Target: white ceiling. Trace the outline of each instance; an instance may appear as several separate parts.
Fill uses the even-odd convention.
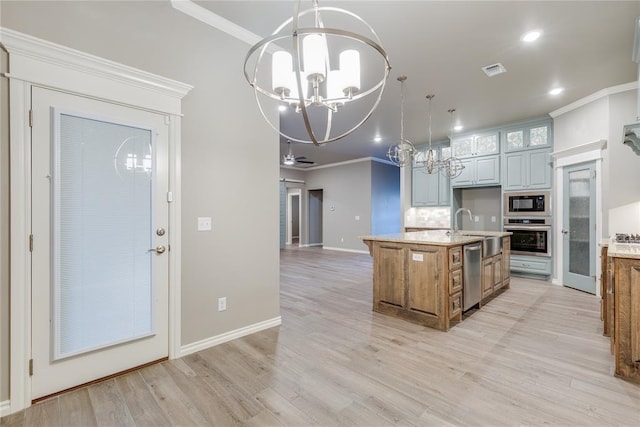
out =
[[[320,1],[319,5],[343,8],[359,15],[374,28],[389,56],[392,68],[380,106],[362,128],[344,139],[319,147],[303,144],[293,144],[293,153],[323,164],[370,156],[384,158],[388,146],[397,142],[400,132],[400,85],[396,79],[400,75],[406,75],[405,136],[417,145],[427,142],[427,93],[433,93],[433,141],[445,139],[449,133],[449,108],[456,108],[456,118],[468,131],[545,116],[550,112],[602,89],[636,80],[638,66],[631,60],[635,21],[640,14],[640,1],[493,1]],[[267,36],[294,12],[294,1],[197,1],[198,4],[260,36]],[[480,68],[497,62],[503,63],[506,73],[489,79]],[[520,41],[521,34],[533,29],[543,30],[543,36],[532,45]],[[555,98],[547,94],[555,86],[565,87],[565,91]],[[372,141],[376,132],[384,138],[378,145]],[[282,155],[286,152],[286,144],[281,144]],[[304,9],[312,3],[304,1]]]

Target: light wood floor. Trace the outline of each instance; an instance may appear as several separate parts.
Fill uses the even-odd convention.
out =
[[[122,425],[239,425],[439,425],[640,425],[640,387],[613,377],[608,340],[602,336],[598,300],[590,295],[538,281],[514,279],[510,288],[446,334],[371,312],[372,266],[368,255],[295,248],[282,251],[281,288],[282,326],[230,342],[177,360],[173,360],[41,402],[20,413],[2,419],[2,425],[101,426]]]

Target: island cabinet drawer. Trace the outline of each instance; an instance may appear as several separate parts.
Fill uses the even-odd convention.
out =
[[[449,294],[453,295],[454,294],[462,291],[463,283],[463,276],[462,269],[458,269],[450,272],[449,275]]]
[[[455,294],[454,294],[449,297],[449,319],[459,316],[462,312],[462,293],[460,292]]]
[[[449,249],[449,268],[450,270],[454,270],[459,268],[462,267],[463,258],[462,257],[462,246],[460,246]]]

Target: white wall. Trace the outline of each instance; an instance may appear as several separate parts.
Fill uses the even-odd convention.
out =
[[[278,199],[279,137],[265,122],[256,107],[253,94],[242,73],[242,65],[249,46],[173,9],[168,1],[84,2],[47,1],[43,2],[3,2],[0,25],[76,49],[194,85],[194,89],[183,101],[182,142],[182,344],[186,345],[279,316]],[[196,232],[196,219],[199,215],[213,217],[213,232]],[[227,296],[227,311],[219,312],[213,308],[220,296]],[[2,390],[6,390],[7,371],[0,372]],[[242,147],[242,162],[235,161],[238,147]],[[7,281],[2,280],[2,293],[6,292]],[[1,339],[4,344],[6,337],[3,328]]]
[[[633,89],[608,95],[603,92],[601,97],[554,118],[554,127],[555,139],[554,151],[559,151],[602,139],[607,141],[606,148],[603,152],[602,173],[600,178],[602,185],[602,236],[607,237],[609,233],[609,225],[608,210],[640,200],[640,157],[633,152],[631,148],[623,144],[622,130],[624,125],[636,122],[637,106],[637,90]],[[556,188],[563,183],[555,183]]]

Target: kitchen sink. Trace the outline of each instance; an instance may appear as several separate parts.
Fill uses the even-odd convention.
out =
[[[475,234],[472,232],[460,231],[459,233],[463,235],[478,237],[483,237],[482,257],[485,258],[491,257],[498,254],[502,252],[502,237],[494,236],[488,236],[485,234]]]

